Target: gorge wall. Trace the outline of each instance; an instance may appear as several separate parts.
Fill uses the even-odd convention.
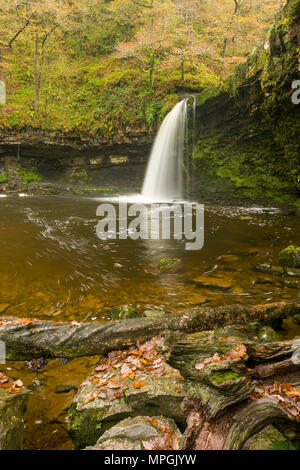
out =
[[[300,205],[300,105],[293,103],[292,96],[295,91],[292,87],[293,82],[299,80],[300,0],[289,0],[284,8],[279,12],[264,44],[249,55],[247,62],[237,67],[234,76],[229,79],[221,89],[203,93],[197,99],[197,142],[193,157],[196,176],[194,183],[194,190],[203,193],[210,192],[222,196],[260,200],[274,200],[278,203]]]

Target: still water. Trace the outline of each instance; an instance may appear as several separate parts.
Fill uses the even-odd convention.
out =
[[[138,310],[158,308],[167,311],[175,311],[188,306],[240,303],[255,303],[293,298],[298,294],[298,280],[289,283],[290,277],[277,277],[255,271],[255,266],[261,263],[275,263],[278,252],[290,244],[299,244],[299,216],[284,216],[275,210],[257,207],[205,206],[205,237],[204,248],[199,251],[185,251],[183,241],[165,240],[98,240],[96,233],[97,219],[96,210],[101,201],[97,198],[81,197],[29,197],[23,198],[13,197],[0,200],[0,237],[1,255],[0,314],[60,320],[109,319],[111,309],[116,306],[131,305]],[[183,263],[177,273],[158,273],[156,263],[163,258],[179,258]]]
[[[256,271],[255,266],[261,263],[276,263],[277,252],[291,244],[299,244],[300,217],[281,215],[276,209],[266,209],[259,207],[205,206],[205,242],[202,251],[185,251],[183,241],[127,240],[98,240],[96,233],[97,219],[96,210],[101,201],[96,198],[82,197],[28,197],[24,198],[14,197],[0,199],[0,239],[1,253],[0,314],[60,320],[98,320],[110,318],[110,311],[113,307],[128,304],[141,311],[156,308],[166,311],[178,311],[184,307],[202,305],[222,305],[236,303],[254,303],[292,299],[299,295],[300,278],[285,276],[275,276]],[[20,378],[31,391],[25,419],[24,449],[70,449],[72,445],[66,426],[66,412],[76,392],[72,389],[66,393],[56,393],[56,386],[67,382],[79,387],[97,361],[97,357],[77,359],[64,364],[58,359],[49,361],[42,370],[30,370],[24,362],[9,362],[5,365],[0,366],[0,370],[15,379]],[[180,258],[182,263],[177,271],[172,273],[160,273],[155,266],[161,258]],[[281,337],[293,337],[300,334],[299,328],[289,324]]]

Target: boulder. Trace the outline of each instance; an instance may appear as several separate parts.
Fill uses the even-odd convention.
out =
[[[173,419],[181,425],[185,425],[185,414],[180,407],[186,394],[186,388],[184,379],[177,370],[168,365],[159,351],[162,340],[155,338],[136,349],[132,347],[124,351],[115,351],[102,358],[94,371],[80,387],[73,401],[69,414],[69,429],[76,449],[95,444],[100,435],[125,418],[137,416],[164,416]]]
[[[0,388],[0,450],[19,450],[22,448],[24,423],[23,416],[27,406],[28,396],[28,391],[24,388],[17,393],[15,393],[7,389]]]
[[[286,266],[292,268],[300,268],[300,247],[294,245],[290,245],[290,246],[280,252],[278,256],[278,263],[283,266]]]
[[[95,446],[86,448],[86,450],[174,450],[178,450],[182,436],[174,420],[161,416],[157,417],[141,416],[131,418],[127,418],[111,428],[100,437]]]

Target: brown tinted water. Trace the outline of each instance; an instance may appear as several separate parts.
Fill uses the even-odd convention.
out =
[[[205,209],[205,244],[201,251],[186,252],[182,241],[127,240],[100,241],[96,235],[96,209],[101,202],[95,198],[81,197],[28,197],[24,198],[14,197],[0,199],[0,237],[1,255],[0,314],[60,320],[94,320],[109,319],[112,307],[128,304],[141,311],[148,309],[159,308],[167,312],[179,310],[184,307],[208,304],[212,306],[239,303],[255,304],[268,301],[288,300],[299,296],[300,279],[287,276],[275,276],[256,271],[255,266],[261,263],[275,264],[278,251],[291,244],[300,244],[300,216],[286,216],[275,210],[256,207],[239,207],[207,205]],[[51,360],[42,371],[32,371],[22,363],[10,363],[0,366],[0,370],[15,378],[20,378],[31,390],[28,410],[26,415],[25,448],[57,449],[72,448],[65,424],[66,411],[74,395],[73,389],[64,395],[55,393],[55,385],[70,382],[77,386],[82,382],[96,362],[97,358],[75,360],[63,365],[59,360]],[[161,258],[179,258],[183,261],[180,270],[176,274],[160,273],[154,268]],[[292,337],[300,333],[299,328],[288,323],[282,337]]]
[[[283,216],[275,212],[267,213],[259,208],[244,208],[205,206],[205,247],[199,251],[185,251],[183,241],[129,240],[100,241],[96,235],[96,209],[100,202],[96,198],[63,197],[0,198],[0,220],[1,272],[0,299],[1,309],[6,315],[25,316],[61,320],[92,318],[109,318],[109,310],[115,306],[129,304],[140,310],[152,308],[161,308],[167,311],[205,303],[216,305],[235,303],[253,303],[292,298],[298,291],[284,284],[285,278],[259,273],[253,268],[260,263],[275,263],[278,251],[292,243],[299,244],[299,216]],[[161,258],[182,258],[182,270],[176,274],[158,274],[152,269]]]

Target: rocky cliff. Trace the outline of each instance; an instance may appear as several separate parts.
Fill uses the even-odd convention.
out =
[[[196,190],[215,192],[222,197],[226,194],[232,197],[243,197],[259,200],[271,199],[281,203],[292,203],[300,206],[300,141],[299,137],[300,123],[300,106],[297,99],[300,95],[293,87],[298,86],[296,82],[299,78],[300,0],[289,0],[284,8],[279,12],[264,44],[249,55],[247,62],[237,67],[234,76],[230,78],[222,88],[211,93],[204,93],[198,98],[197,113],[197,144],[194,150],[194,165],[197,171],[196,182],[194,186]]]

